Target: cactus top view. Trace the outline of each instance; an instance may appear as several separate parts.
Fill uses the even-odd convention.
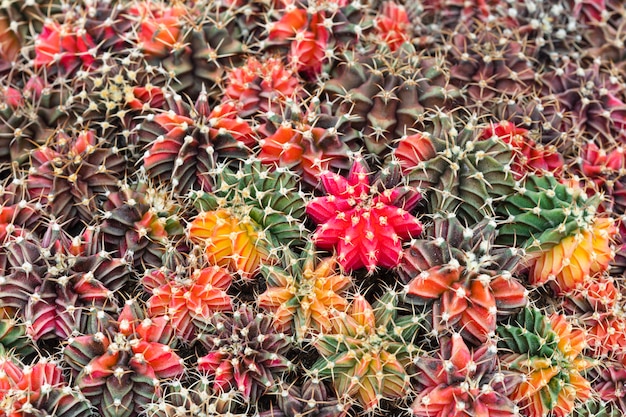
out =
[[[626,415],[626,2],[620,0],[0,0],[0,417],[616,417]]]

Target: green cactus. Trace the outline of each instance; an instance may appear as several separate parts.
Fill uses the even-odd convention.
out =
[[[280,257],[283,250],[302,246],[307,230],[303,222],[305,209],[305,195],[299,188],[296,175],[282,168],[273,169],[264,166],[257,160],[252,158],[243,162],[243,166],[237,172],[220,164],[212,173],[215,179],[214,192],[209,193],[202,191],[190,193],[190,199],[195,207],[200,213],[190,224],[188,235],[193,242],[201,245],[211,263],[219,265],[237,273],[245,279],[251,279],[257,274],[262,264],[273,263]]]
[[[555,245],[593,222],[597,208],[600,202],[600,195],[595,195],[588,198],[583,189],[576,189],[561,183],[553,176],[548,175],[544,176],[530,175],[521,183],[516,186],[517,192],[508,196],[498,210],[499,214],[508,217],[508,223],[499,228],[498,243],[509,246],[525,247],[529,251],[545,250]]]
[[[401,315],[398,305],[398,295],[395,291],[389,290],[371,306],[363,296],[356,296],[348,312],[339,312],[333,318],[334,324],[333,331],[321,335],[314,341],[314,345],[322,356],[312,367],[313,373],[331,380],[339,396],[352,396],[369,412],[379,407],[381,400],[399,398],[406,394],[410,386],[410,365],[419,353],[419,348],[414,344],[416,336],[422,325],[423,317],[419,315]]]
[[[563,315],[553,314],[547,317],[538,310],[526,308],[519,314],[514,323],[498,327],[497,332],[499,336],[498,347],[512,352],[501,357],[505,369],[522,372],[526,376],[511,397],[521,406],[534,409],[533,415],[546,415],[553,412],[557,415],[566,415],[571,412],[579,401],[583,402],[591,398],[591,384],[581,373],[594,364],[581,354],[586,345],[585,334],[582,330],[573,328]]]
[[[466,123],[452,115],[441,112],[431,117],[433,124],[431,131],[423,133],[430,142],[435,155],[428,159],[419,161],[416,166],[403,166],[411,186],[419,187],[424,190],[430,211],[453,213],[468,224],[478,223],[483,217],[493,215],[493,207],[512,193],[515,183],[511,168],[514,156],[510,147],[497,137],[483,139],[479,139],[480,131],[473,116]]]

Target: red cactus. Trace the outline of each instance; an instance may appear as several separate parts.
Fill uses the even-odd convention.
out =
[[[481,341],[485,341],[496,329],[496,315],[499,310],[512,309],[526,304],[527,300],[526,290],[523,285],[509,275],[499,275],[492,277],[485,275],[473,277],[467,272],[465,267],[437,266],[421,273],[407,285],[407,295],[427,300],[439,300],[435,305],[434,310],[444,323],[454,323],[458,321],[458,326]]]
[[[512,169],[517,179],[522,178],[527,172],[560,174],[563,168],[563,159],[554,146],[546,147],[542,144],[538,144],[528,136],[528,130],[518,127],[507,121],[502,121],[496,125],[492,125],[486,128],[482,134],[482,139],[488,139],[494,136],[512,146],[515,152],[515,156]]]
[[[217,158],[221,156],[246,156],[247,150],[255,145],[256,141],[252,127],[245,121],[237,116],[237,111],[233,102],[226,102],[209,110],[207,94],[203,92],[193,107],[183,102],[179,95],[168,101],[169,112],[152,115],[151,121],[144,123],[145,139],[153,138],[143,158],[144,165],[150,177],[161,179],[168,184],[172,184],[176,191],[185,192],[194,187],[209,191],[211,187],[209,173],[214,166]]]
[[[263,63],[251,56],[245,64],[232,70],[228,78],[228,85],[225,92],[227,98],[234,100],[239,116],[247,117],[259,112],[266,114],[270,111],[280,114],[280,106],[286,99],[296,97],[300,91],[299,81],[293,72],[287,69],[279,59],[272,58]]]
[[[422,231],[422,226],[418,219],[408,212],[417,204],[417,198],[403,207],[397,207],[397,200],[400,195],[400,189],[396,188],[377,193],[370,183],[367,172],[361,162],[356,160],[347,179],[329,172],[322,174],[321,179],[328,196],[315,198],[307,205],[307,212],[319,226],[313,236],[314,243],[323,250],[336,248],[340,265],[347,271],[366,267],[371,274],[377,267],[392,268],[398,265],[402,250],[402,241],[418,236]]]
[[[410,25],[406,9],[402,6],[390,1],[386,1],[382,7],[382,12],[375,20],[375,25],[378,35],[389,47],[393,51],[399,49],[402,44],[410,39],[409,31]]]
[[[312,16],[308,16],[307,11],[303,9],[296,8],[282,16],[280,20],[272,25],[269,34],[269,40],[284,42],[290,42],[290,46],[289,61],[297,71],[305,75],[310,78],[313,78],[321,72],[323,62],[325,61],[326,51],[330,35],[329,31],[323,26],[324,16],[322,13],[316,13]]]
[[[160,316],[167,316],[171,324],[180,336],[187,340],[191,339],[197,331],[191,319],[196,316],[207,321],[216,311],[230,311],[232,307],[232,300],[226,292],[232,281],[232,276],[225,270],[217,266],[199,270],[195,270],[187,279],[176,279],[176,274],[166,275],[162,270],[152,270],[147,272],[143,279],[144,287],[154,295],[148,300],[148,312],[151,317]]]
[[[177,377],[184,373],[184,362],[167,343],[172,341],[172,331],[166,319],[162,317],[152,319],[144,317],[137,304],[130,300],[120,314],[116,325],[111,328],[106,336],[103,332],[73,338],[64,350],[65,360],[70,366],[76,378],[76,384],[90,401],[101,410],[114,408],[120,412],[124,409],[140,413],[153,396],[159,393],[159,380]],[[126,401],[119,400],[126,397]]]
[[[442,339],[440,358],[424,357],[416,362],[418,369],[417,380],[422,388],[411,408],[414,416],[424,417],[471,416],[493,416],[501,417],[518,415],[519,410],[513,401],[507,398],[521,381],[522,376],[513,372],[503,372],[498,369],[497,347],[493,343],[488,343],[473,351],[468,348],[458,332],[449,339]]]
[[[153,57],[165,57],[174,49],[179,41],[181,30],[182,16],[186,13],[185,9],[180,5],[176,5],[172,7],[157,7],[148,1],[143,1],[130,9],[128,13],[139,18],[139,29],[137,35],[137,40],[140,47],[146,55]]]
[[[57,23],[50,23],[45,25],[42,32],[38,37],[35,48],[35,58],[34,63],[36,67],[48,67],[54,65],[60,65],[66,74],[70,74],[80,67],[88,68],[93,65],[95,60],[93,50],[97,46],[90,35],[84,32],[80,35],[77,34],[77,30],[67,25],[61,25]]]
[[[0,403],[2,407],[0,415],[10,417],[25,417],[37,415],[56,415],[57,410],[65,416],[93,416],[88,404],[83,400],[79,399],[79,395],[68,386],[63,376],[63,369],[52,362],[43,359],[31,366],[20,367],[8,358],[2,357],[0,361]]]

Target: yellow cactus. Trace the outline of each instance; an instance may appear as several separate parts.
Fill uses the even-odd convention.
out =
[[[210,262],[238,273],[244,278],[249,279],[257,273],[261,263],[269,259],[269,253],[263,245],[264,233],[260,226],[250,219],[242,221],[227,209],[218,209],[218,210],[200,213],[190,226],[189,233],[191,240],[204,246]]]
[[[331,311],[345,311],[349,302],[341,295],[351,284],[350,277],[337,272],[338,263],[335,256],[317,260],[313,251],[309,251],[306,258],[300,261],[292,263],[287,269],[271,267],[264,270],[268,283],[268,290],[259,296],[259,305],[264,308],[274,313],[275,324],[280,330],[285,332],[289,331],[293,322],[296,336],[301,339],[310,333],[328,332],[332,329]]]
[[[538,285],[554,280],[562,293],[573,290],[597,273],[606,270],[613,257],[611,242],[616,233],[616,228],[612,219],[608,218],[596,218],[590,227],[581,229],[579,233],[565,238],[558,244],[546,250],[539,252],[533,257],[530,275],[531,284]]]

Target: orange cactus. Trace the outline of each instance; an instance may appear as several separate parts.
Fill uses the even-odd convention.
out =
[[[138,16],[140,24],[139,31],[137,35],[139,44],[142,49],[147,55],[155,57],[166,57],[178,42],[181,32],[181,18],[185,13],[185,9],[179,5],[167,8],[163,7],[158,8],[152,7],[150,2],[143,2],[129,10],[131,13]]]
[[[170,323],[181,337],[190,341],[196,330],[191,319],[196,317],[203,320],[207,320],[217,311],[230,311],[232,307],[232,300],[226,292],[232,281],[231,275],[225,270],[217,266],[199,270],[195,270],[190,276],[183,279],[176,279],[176,273],[167,275],[161,270],[153,270],[148,272],[143,280],[144,287],[154,295],[148,300],[148,312],[150,317],[161,316],[168,316]]]
[[[581,329],[574,329],[564,315],[554,314],[547,318],[537,310],[526,310],[521,313],[515,326],[503,326],[498,329],[502,346],[515,352],[504,356],[503,360],[507,368],[526,374],[526,378],[512,394],[511,398],[519,404],[524,414],[530,417],[543,417],[549,415],[565,417],[573,410],[577,401],[587,401],[591,396],[591,386],[581,373],[593,365],[592,361],[581,355],[587,344],[585,331]]]
[[[269,253],[262,244],[264,233],[259,226],[252,219],[248,222],[243,222],[233,213],[227,209],[220,209],[215,211],[203,212],[192,222],[189,231],[189,235],[192,240],[205,246],[206,253],[210,262],[238,273],[245,278],[250,278],[257,272],[261,263],[269,258]]]
[[[556,245],[544,251],[539,252],[534,256],[530,274],[531,284],[538,285],[554,280],[560,291],[565,292],[575,289],[595,274],[606,270],[614,255],[611,246],[612,240],[617,232],[614,222],[611,218],[597,218],[588,229],[582,229],[578,234],[567,237]]]
[[[226,97],[236,102],[239,117],[248,117],[258,112],[266,113],[270,110],[275,113],[280,113],[280,105],[290,98],[297,97],[301,91],[299,81],[294,72],[286,68],[280,59],[272,58],[263,63],[251,56],[246,63],[240,67],[233,69],[229,75],[229,83],[225,91]]]
[[[286,270],[282,268],[270,267],[262,269],[268,280],[268,289],[259,296],[259,305],[263,308],[273,312],[275,325],[282,332],[289,332],[293,321],[295,333],[300,340],[311,332],[316,333],[326,333],[332,329],[331,311],[345,311],[348,305],[347,300],[343,297],[343,293],[351,284],[350,277],[337,272],[337,260],[334,256],[317,261],[314,252],[309,250],[305,259],[292,263]]]

